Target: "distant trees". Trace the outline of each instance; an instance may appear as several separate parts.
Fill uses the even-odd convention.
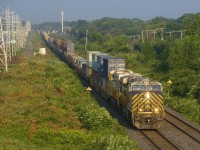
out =
[[[185,22],[185,35],[186,33],[184,40],[177,40],[173,46],[170,49],[169,57],[170,73],[171,79],[172,77],[174,81],[173,90],[174,94],[184,96],[190,96],[195,98],[199,98],[200,94],[200,85],[200,74],[199,76],[200,68],[200,15],[198,14],[197,14],[190,18],[186,17]]]

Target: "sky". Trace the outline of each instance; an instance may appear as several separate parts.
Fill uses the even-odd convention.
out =
[[[195,13],[200,12],[200,0],[0,0],[0,11],[2,12],[7,6],[17,14],[19,15],[21,19],[25,21],[28,20],[33,24],[36,24],[49,21],[61,21],[61,10],[65,11],[64,12],[64,20],[67,21],[88,20],[89,21],[104,18],[102,17],[123,18],[127,18],[131,19],[134,18],[138,18],[142,20],[147,20],[157,17],[155,16],[160,16],[168,18],[177,18],[181,16],[186,13]]]

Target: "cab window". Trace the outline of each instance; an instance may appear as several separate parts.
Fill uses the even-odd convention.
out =
[[[148,85],[147,87],[148,91],[152,91],[150,90],[155,91],[161,91],[161,86],[159,85]]]
[[[144,85],[133,85],[132,88],[132,90],[141,90],[145,91],[146,90],[146,86]]]

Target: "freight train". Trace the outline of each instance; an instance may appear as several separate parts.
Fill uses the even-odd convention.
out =
[[[165,115],[163,105],[163,98],[162,93],[163,89],[161,83],[157,82],[125,68],[125,60],[111,56],[107,54],[96,51],[87,51],[86,59],[82,58],[74,52],[74,45],[72,42],[68,41],[59,40],[48,36],[45,32],[41,33],[44,40],[49,47],[60,56],[87,81],[89,82],[91,87],[97,91],[103,98],[109,102],[128,119],[132,122],[133,126],[139,129],[155,129],[159,128],[162,124],[163,119]]]

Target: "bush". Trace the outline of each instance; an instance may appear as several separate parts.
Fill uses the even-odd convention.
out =
[[[104,137],[94,139],[96,140],[92,142],[91,149],[102,150],[102,149],[109,150],[134,150],[138,149],[138,147],[136,143],[131,140],[126,136],[112,135],[113,134],[109,135],[108,135]]]
[[[106,128],[113,129],[115,128],[116,129],[119,125],[117,121],[113,119],[105,108],[101,108],[94,106],[96,105],[91,104],[84,107],[81,107],[78,113],[79,113],[79,117],[85,128],[86,127],[88,129],[97,130],[101,130]]]
[[[173,97],[171,98],[166,98],[165,101],[166,105],[172,108],[178,112],[182,114],[191,120],[199,124],[200,124],[200,106],[197,101],[198,100],[194,99],[184,98],[185,99],[178,97]]]

